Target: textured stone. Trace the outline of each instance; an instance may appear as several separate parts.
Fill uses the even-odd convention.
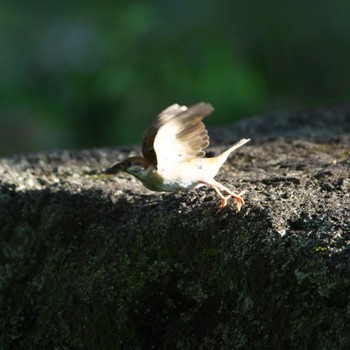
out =
[[[5,349],[219,349],[316,349],[346,349],[350,343],[350,179],[350,104],[340,104],[306,111],[280,112],[249,119],[210,131],[214,146],[208,150],[213,155],[242,137],[251,137],[252,142],[236,151],[222,169],[217,178],[237,192],[245,190],[246,205],[239,214],[235,213],[233,204],[221,211],[217,209],[219,201],[213,190],[205,189],[175,194],[151,193],[126,173],[115,177],[105,176],[102,171],[113,163],[137,152],[137,148],[126,148],[51,152],[16,156],[0,160],[0,348]]]

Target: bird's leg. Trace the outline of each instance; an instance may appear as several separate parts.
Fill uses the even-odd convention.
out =
[[[221,209],[225,207],[226,206],[227,206],[228,201],[231,197],[231,195],[229,195],[225,197],[222,193],[217,187],[213,187],[213,188],[219,196],[221,200],[221,202],[219,206],[219,209]]]
[[[244,191],[238,194],[231,191],[230,189],[223,185],[219,183],[217,183],[217,186],[221,189],[219,190],[224,191],[228,193],[229,195],[226,197],[224,197],[228,199],[227,200],[231,197],[234,197],[236,201],[237,211],[238,212],[239,212],[244,204],[245,203],[243,198],[242,197]]]
[[[214,180],[213,182],[208,182],[202,181],[202,183],[214,189],[219,196],[221,200],[221,205],[220,203],[219,210],[227,205],[228,201],[231,197],[234,197],[236,201],[237,212],[239,212],[244,204],[244,200],[241,196],[244,192],[239,193],[241,194],[237,194],[233,192],[228,188],[220,183]],[[221,191],[228,193],[228,196],[224,196]]]

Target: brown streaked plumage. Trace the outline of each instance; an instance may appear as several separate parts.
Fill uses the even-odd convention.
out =
[[[155,191],[164,191],[173,192],[207,186],[214,189],[221,199],[220,209],[227,205],[228,199],[232,197],[236,198],[237,211],[239,211],[244,203],[243,198],[215,180],[214,179],[220,168],[226,160],[231,152],[248,142],[250,139],[242,139],[227,150],[213,158],[204,158],[206,149],[209,144],[208,132],[201,120],[215,109],[208,103],[200,102],[188,108],[177,104],[173,104],[161,112],[153,124],[146,130],[143,141],[142,148],[143,157],[132,157],[118,163],[108,170],[109,174],[121,170],[136,176],[148,188]],[[224,196],[222,192],[226,192],[228,196]]]

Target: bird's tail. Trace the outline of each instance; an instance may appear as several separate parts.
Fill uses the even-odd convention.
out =
[[[199,158],[196,160],[198,163],[199,167],[203,169],[205,174],[208,179],[211,179],[215,177],[221,167],[227,159],[231,152],[232,152],[243,145],[250,141],[250,139],[242,139],[233,145],[228,149],[222,153],[212,158]]]
[[[218,156],[220,157],[224,157],[224,161],[226,161],[226,160],[231,153],[238,148],[242,146],[251,140],[249,139],[242,139],[236,143],[227,150],[223,152],[223,153]]]
[[[217,164],[218,168],[217,171],[219,171],[219,170],[224,163],[232,152],[245,144],[251,140],[249,139],[242,139],[233,145],[228,149],[216,157],[218,160]]]
[[[242,140],[237,142],[227,150],[221,154],[227,154],[227,156],[225,160],[226,160],[229,155],[235,150],[240,147],[244,145],[251,140],[249,139],[242,139]]]

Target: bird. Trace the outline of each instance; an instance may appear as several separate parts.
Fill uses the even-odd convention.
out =
[[[145,132],[142,144],[142,156],[133,156],[115,164],[105,171],[109,174],[115,174],[122,171],[132,175],[141,181],[145,187],[153,191],[168,192],[175,192],[194,189],[205,186],[215,190],[221,201],[219,206],[220,210],[228,205],[229,198],[234,197],[236,205],[236,212],[240,211],[245,202],[242,197],[242,193],[238,194],[214,179],[222,166],[233,151],[247,143],[251,139],[242,139],[220,154],[214,157],[205,157],[205,150],[209,145],[209,139],[208,132],[202,120],[215,110],[210,103],[200,102],[189,107],[177,104],[172,104],[160,113],[156,119]]]

